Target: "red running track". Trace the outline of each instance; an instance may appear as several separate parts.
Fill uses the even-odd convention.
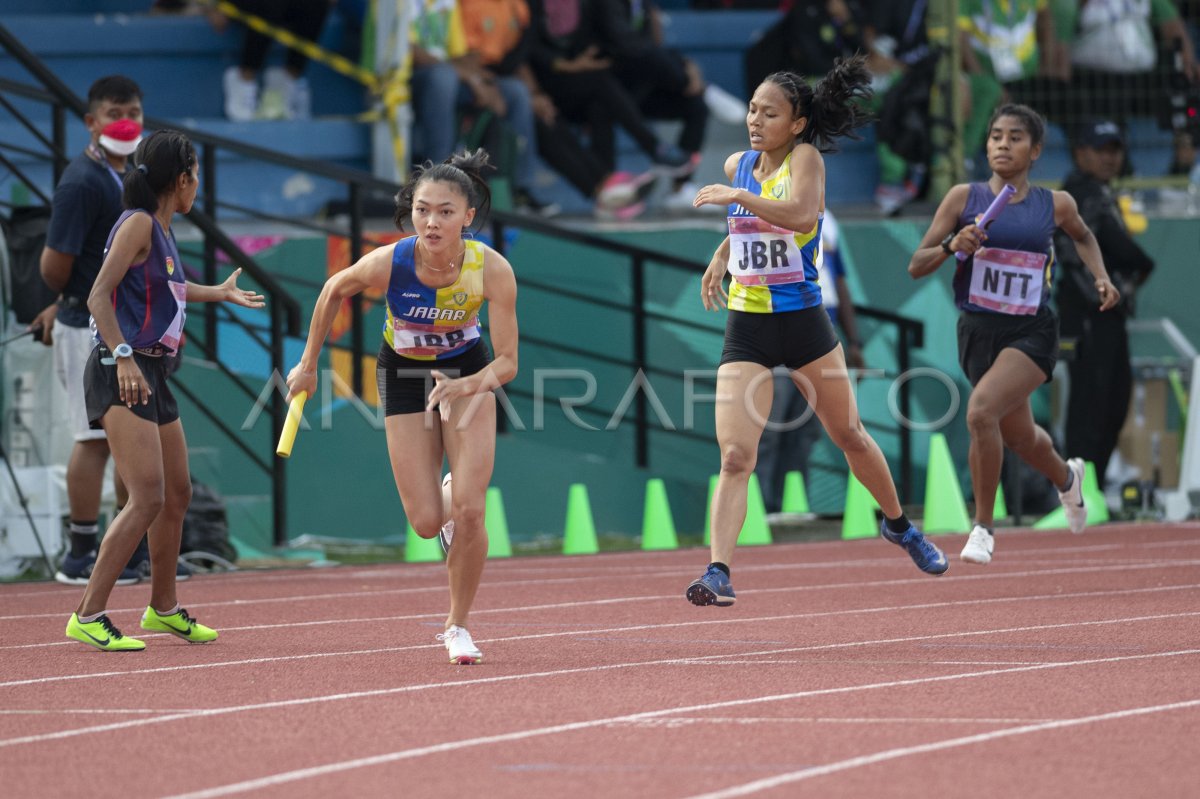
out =
[[[180,587],[187,608],[222,632],[218,642],[201,646],[151,634],[142,653],[102,653],[65,639],[61,632],[81,590],[49,584],[0,585],[0,793],[12,797],[188,796],[627,797],[994,797],[1197,796],[1200,784],[1200,525],[1110,525],[1084,533],[1002,532],[994,563],[982,568],[956,561],[963,537],[938,538],[953,562],[943,578],[921,575],[902,552],[880,540],[745,548],[733,567],[739,602],[732,608],[694,608],[682,591],[706,564],[704,550],[490,561],[470,627],[486,658],[480,667],[450,667],[437,641],[447,601],[441,565],[395,565],[202,576]],[[110,612],[117,625],[134,632],[149,589],[116,588]]]

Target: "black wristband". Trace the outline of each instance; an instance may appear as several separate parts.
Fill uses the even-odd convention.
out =
[[[942,250],[948,255],[954,255],[954,250],[949,246],[957,232],[953,231],[943,239],[940,244]]]

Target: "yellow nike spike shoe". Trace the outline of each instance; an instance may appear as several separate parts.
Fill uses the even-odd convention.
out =
[[[146,644],[141,640],[124,636],[104,614],[92,622],[84,623],[79,620],[78,615],[73,612],[66,627],[66,636],[104,651],[137,651],[144,650]]]
[[[202,643],[213,641],[218,637],[217,631],[201,624],[189,615],[186,609],[180,608],[173,614],[161,615],[149,605],[141,620],[141,628],[148,631],[169,633],[189,642]]]

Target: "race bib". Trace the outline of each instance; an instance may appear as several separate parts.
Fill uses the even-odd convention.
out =
[[[756,217],[728,217],[730,245],[729,272],[738,283],[749,286],[785,284],[805,281],[804,260],[795,240],[795,232],[769,223]]]
[[[186,303],[187,283],[182,281],[169,281],[168,285],[176,301],[177,307],[176,313],[171,323],[158,341],[173,352],[178,351],[186,319]]]
[[[396,353],[408,357],[435,357],[459,348],[468,342],[478,339],[480,335],[477,318],[473,317],[464,327],[457,328],[415,324],[398,319],[393,319],[393,347]]]
[[[972,304],[995,312],[1013,315],[1035,315],[1040,307],[1044,282],[1044,267],[1048,256],[1044,254],[984,247],[975,253],[968,299]]]

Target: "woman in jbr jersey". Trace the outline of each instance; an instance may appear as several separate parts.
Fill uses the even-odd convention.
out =
[[[735,598],[728,567],[745,517],[748,479],[755,465],[757,446],[772,404],[772,367],[786,365],[833,442],[842,450],[853,473],[877,500],[885,516],[881,531],[884,538],[905,548],[921,570],[940,575],[948,567],[944,556],[904,515],[885,457],[861,423],[843,352],[822,305],[822,290],[835,290],[818,284],[817,263],[825,203],[825,168],[821,152],[865,121],[857,110],[871,80],[862,57],[835,62],[834,67],[813,89],[797,74],[779,71],[765,78],[750,101],[747,119],[750,149],[730,155],[724,168],[733,186],[709,185],[698,191],[694,205],[727,205],[729,234],[716,251],[701,281],[701,300],[707,310],[723,304],[729,312],[717,380],[716,429],[721,455],[720,473],[711,508],[711,561],[705,573],[687,587],[686,597],[696,605],[733,605]],[[733,278],[727,294],[722,285],[727,271]]]
[[[303,357],[288,376],[289,395],[315,392],[318,356],[342,301],[370,288],[386,292],[387,318],[378,359],[377,378],[393,475],[409,524],[421,538],[439,537],[447,554],[451,609],[440,638],[453,664],[478,664],[483,657],[467,629],[468,616],[481,578],[488,547],[484,521],[486,491],[492,474],[495,449],[496,411],[493,390],[512,379],[517,370],[516,282],[510,263],[491,247],[462,235],[491,198],[481,171],[489,165],[487,153],[479,151],[454,155],[445,162],[417,171],[397,196],[396,225],[401,228],[410,216],[417,235],[375,250],[328,280],[317,300]],[[496,353],[493,359],[480,335],[479,312],[485,300],[489,305],[489,333]],[[443,457],[447,457],[454,476],[441,479]]]

